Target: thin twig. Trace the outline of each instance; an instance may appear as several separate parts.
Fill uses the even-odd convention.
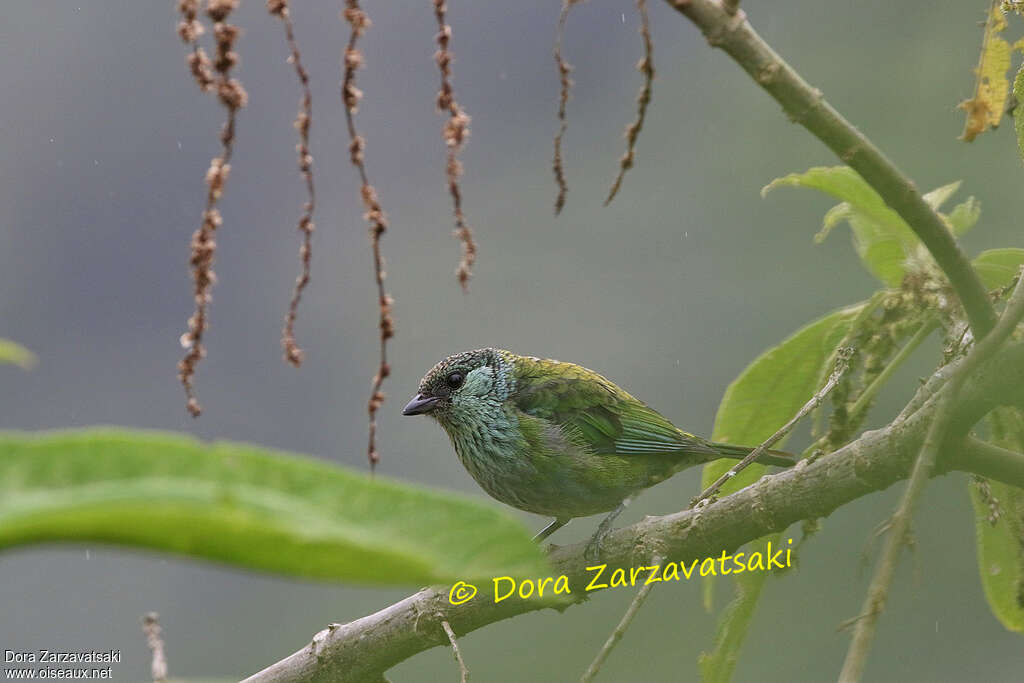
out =
[[[458,156],[468,139],[470,118],[457,102],[451,82],[451,65],[453,58],[449,46],[453,32],[446,20],[447,7],[445,0],[434,0],[434,11],[439,30],[436,39],[439,48],[435,55],[441,77],[441,87],[437,97],[437,106],[441,112],[447,112],[449,117],[441,131],[447,150],[446,175],[448,186],[452,199],[456,230],[455,234],[462,244],[462,254],[456,273],[458,280],[464,291],[468,288],[468,282],[471,276],[477,250],[472,231],[464,217],[459,179],[464,170]]]
[[[845,163],[854,169],[916,233],[945,274],[961,302],[977,339],[983,338],[995,324],[996,316],[987,292],[967,256],[938,214],[926,203],[914,184],[861,132],[837,112],[825,99],[821,91],[811,86],[756,33],[741,10],[730,16],[719,0],[666,0],[669,4],[700,28],[711,45],[723,49],[764,89],[779,102],[791,120],[803,126],[825,144]]]
[[[166,683],[168,669],[161,627],[159,623],[159,615],[155,612],[149,612],[142,617],[142,629],[152,654],[151,665],[151,676],[154,683]]]
[[[863,604],[839,679],[843,683],[853,683],[861,679],[876,629],[877,620],[886,603],[900,553],[909,533],[914,509],[933,471],[939,450],[944,442],[950,423],[950,413],[963,384],[975,369],[1001,346],[1024,316],[1024,278],[1020,278],[1001,318],[991,332],[972,349],[947,382],[937,393],[938,405],[932,416],[926,437],[916,460],[899,506],[890,519],[888,538]]]
[[[300,250],[301,273],[296,281],[286,314],[282,337],[285,360],[297,368],[301,365],[304,355],[295,338],[294,329],[299,304],[303,293],[310,280],[311,270],[312,235],[314,231],[313,215],[316,201],[312,166],[313,160],[309,146],[309,135],[312,113],[312,98],[308,75],[302,63],[287,0],[267,0],[267,7],[270,14],[279,17],[283,24],[287,43],[290,53],[289,61],[293,66],[302,88],[302,95],[294,125],[299,135],[299,142],[296,147],[299,169],[306,186],[307,196],[297,228],[303,235]]]
[[[568,187],[564,172],[562,153],[562,141],[567,129],[566,108],[573,82],[570,76],[573,68],[564,58],[562,54],[562,44],[568,15],[571,8],[578,0],[563,0],[561,11],[557,22],[554,55],[559,73],[560,85],[560,90],[558,111],[559,129],[554,139],[554,149],[552,165],[558,191],[556,198],[554,211],[555,215],[559,215],[565,204]]]
[[[458,664],[460,669],[461,679],[461,683],[467,683],[469,676],[469,671],[462,657],[454,631],[447,620],[442,620],[441,624],[448,638],[451,645],[454,657]]]
[[[390,375],[390,367],[387,360],[387,342],[394,334],[392,311],[393,300],[384,287],[385,276],[384,261],[380,246],[380,238],[387,228],[387,220],[378,200],[376,191],[369,181],[364,158],[365,141],[357,132],[353,118],[363,93],[356,87],[356,72],[363,64],[362,54],[357,48],[358,39],[372,23],[360,6],[358,0],[345,0],[344,18],[351,26],[349,39],[343,57],[343,78],[341,88],[341,95],[350,141],[350,161],[357,170],[361,181],[361,196],[366,212],[363,216],[369,224],[379,309],[380,348],[378,369],[373,379],[368,407],[369,426],[367,455],[372,472],[380,459],[376,446],[376,415],[385,398],[381,389],[384,379]]]
[[[839,382],[849,367],[849,359],[852,352],[848,350],[840,353],[837,357],[835,368],[823,387],[806,402],[796,415],[766,440],[754,449],[738,463],[720,477],[697,496],[691,500],[690,507],[694,507],[702,501],[714,495],[728,481],[764,454],[766,450],[789,433],[801,419],[814,410],[835,387]]]
[[[612,651],[628,629],[651,590],[654,584],[645,581],[634,597],[620,621],[597,654],[592,662],[581,678],[579,683],[590,683],[595,677]],[[661,555],[655,555],[651,561],[652,565],[660,567],[664,559]]]
[[[227,23],[227,19],[238,4],[238,0],[208,0],[206,14],[214,22],[213,31],[216,44],[215,58],[211,63],[196,41],[203,30],[197,19],[198,0],[180,0],[178,6],[183,18],[178,28],[179,36],[193,48],[187,63],[202,92],[215,90],[228,115],[220,136],[221,155],[212,159],[206,178],[208,190],[200,228],[192,235],[190,263],[194,285],[195,311],[188,321],[188,330],[179,339],[187,354],[178,364],[178,374],[186,394],[186,409],[194,417],[200,417],[201,407],[194,393],[193,380],[198,363],[206,355],[202,337],[208,327],[207,308],[211,299],[211,290],[216,278],[213,268],[216,247],[215,234],[223,221],[217,206],[230,172],[237,112],[247,104],[247,94],[239,81],[231,77],[231,69],[238,63],[238,56],[232,47],[242,31],[237,26]]]
[[[644,123],[647,109],[651,99],[653,78],[655,74],[653,63],[653,43],[650,32],[650,27],[646,4],[646,0],[635,0],[641,20],[640,32],[643,40],[644,50],[644,56],[638,63],[636,67],[643,75],[643,85],[637,98],[637,111],[636,118],[626,128],[627,150],[621,158],[619,171],[610,189],[604,205],[608,206],[617,194],[626,173],[633,166],[636,141]]]

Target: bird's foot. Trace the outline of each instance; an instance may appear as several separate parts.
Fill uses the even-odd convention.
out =
[[[603,551],[603,542],[611,528],[599,528],[590,539],[587,544],[584,551],[584,558],[587,562],[594,563],[598,561]]]
[[[613,522],[617,517],[628,505],[631,502],[632,496],[626,498],[602,520],[594,534],[588,542],[584,552],[584,559],[590,562],[596,562],[602,553],[602,545],[605,538],[611,531]]]

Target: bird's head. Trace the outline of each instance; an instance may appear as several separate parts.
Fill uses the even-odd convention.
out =
[[[417,393],[402,410],[403,415],[429,414],[447,428],[475,419],[482,418],[499,410],[513,389],[512,365],[513,354],[499,349],[485,348],[452,355],[435,365],[421,380]]]

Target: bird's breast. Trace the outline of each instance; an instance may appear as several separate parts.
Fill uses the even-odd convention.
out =
[[[486,426],[478,423],[472,429],[449,429],[449,435],[459,459],[470,474],[487,493],[501,502],[526,511],[563,518],[586,516],[614,508],[631,490],[621,488],[621,480],[618,476],[606,477],[603,470],[616,462],[580,449],[560,428],[542,419],[523,414],[511,414],[494,420]]]

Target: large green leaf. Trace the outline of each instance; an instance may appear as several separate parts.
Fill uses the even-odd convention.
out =
[[[714,440],[754,446],[767,439],[793,416],[818,390],[821,377],[829,372],[828,363],[866,303],[863,302],[834,312],[802,328],[778,345],[766,351],[746,368],[728,387],[717,412],[713,434]],[[730,679],[764,583],[766,572],[754,572],[736,579],[736,595],[719,619],[714,649],[700,656],[700,669],[703,680],[709,683],[719,683]],[[728,493],[753,483],[764,473],[765,466],[753,464],[725,484],[721,491]],[[735,462],[719,460],[703,466],[702,487],[708,486],[728,470]],[[710,607],[713,584],[707,579],[704,584],[705,604]],[[768,537],[779,545],[779,534]]]
[[[35,365],[36,359],[35,355],[30,351],[24,347],[12,341],[6,339],[0,338],[0,364],[14,364],[19,366],[24,369],[30,369]]]
[[[1024,249],[1018,248],[998,248],[981,252],[973,261],[973,265],[986,288],[993,289],[1004,287],[1010,283],[1017,274],[1024,261]]]
[[[168,433],[99,428],[83,430],[33,433],[0,432],[0,549],[46,541],[103,542],[160,550],[245,567],[322,580],[414,585],[488,578],[497,575],[539,576],[551,571],[523,525],[502,511],[450,493],[428,490],[356,472],[307,457],[235,443],[204,443],[189,437]]]
[[[824,240],[834,227],[843,220],[848,222],[852,230],[854,246],[864,266],[886,286],[897,287],[905,275],[907,256],[915,255],[920,241],[902,218],[885,203],[881,196],[852,169],[844,166],[832,167],[814,167],[803,173],[794,173],[774,180],[762,189],[762,196],[780,186],[804,187],[818,190],[843,201],[826,213],[821,231],[815,236],[816,243]],[[959,189],[960,181],[939,187],[923,195],[924,200],[934,209],[954,234],[962,234],[972,227],[980,214],[980,208],[973,197],[954,208],[948,216],[939,212],[939,208]]]
[[[969,491],[975,514],[979,574],[987,601],[994,615],[1009,630],[1024,633],[1024,490],[996,481],[982,480],[969,483]],[[1018,451],[1024,447],[1024,423],[1020,410],[1000,408],[991,413],[988,420],[994,443]]]

